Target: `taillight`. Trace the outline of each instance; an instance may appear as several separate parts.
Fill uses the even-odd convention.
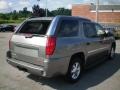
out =
[[[49,37],[47,38],[46,49],[46,56],[50,56],[53,55],[56,45],[56,37]]]

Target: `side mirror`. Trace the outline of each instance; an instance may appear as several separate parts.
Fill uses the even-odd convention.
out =
[[[106,36],[106,32],[103,30],[98,30],[97,33],[97,35],[101,37],[105,37]]]
[[[111,32],[107,30],[105,30],[105,34],[107,35],[104,36],[108,37],[113,36],[115,35]]]

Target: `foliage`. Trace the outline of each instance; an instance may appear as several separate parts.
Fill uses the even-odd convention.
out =
[[[0,24],[9,23],[20,23],[24,20],[0,20]]]
[[[39,5],[35,5],[31,8],[33,9],[33,14],[32,15],[37,17],[41,17],[45,16],[45,10],[39,7]]]
[[[61,15],[67,15],[71,16],[71,10],[69,9],[61,8],[56,9],[58,10],[54,10],[50,12],[54,15],[52,16]]]
[[[28,11],[26,7],[24,8],[22,8],[24,9],[17,12],[15,9],[13,12],[7,13],[6,14],[0,13],[0,20],[17,20],[21,18],[26,18],[31,16],[32,14],[32,12]]]
[[[39,5],[35,5],[32,7],[32,11],[28,11],[27,7],[24,7],[23,10],[17,11],[15,10],[9,13],[0,13],[0,24],[3,23],[16,23],[17,22],[18,23],[26,19],[26,18],[33,17],[45,17],[46,15],[46,10],[42,8],[39,7]],[[71,15],[71,10],[69,9],[62,8],[58,8],[58,9],[50,11],[47,9],[47,16],[49,17],[53,17],[57,15]]]
[[[8,15],[9,14],[0,14],[0,20],[9,20],[10,19]]]
[[[50,11],[47,9],[47,13],[48,15],[47,16],[51,17],[59,15],[66,15],[71,16],[71,10],[69,9],[62,8],[58,8],[58,9]],[[33,8],[33,16],[39,17],[43,17],[46,16],[46,12],[45,9],[40,8],[38,5],[34,5]]]
[[[26,18],[31,16],[32,14],[32,12],[27,10],[27,7],[23,8],[23,10],[20,10],[19,13],[19,18]]]

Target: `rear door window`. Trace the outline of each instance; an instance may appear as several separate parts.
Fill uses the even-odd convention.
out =
[[[23,33],[28,34],[36,34],[45,35],[49,26],[51,21],[29,21],[25,23],[20,30],[19,29],[17,33],[20,33],[23,34],[21,33],[25,34]]]
[[[79,24],[77,20],[62,20],[60,26],[60,28],[58,32],[58,36],[61,37],[74,37],[78,36],[79,32]]]
[[[84,33],[86,37],[91,38],[97,37],[97,34],[95,26],[93,23],[84,23],[83,27],[84,25]]]

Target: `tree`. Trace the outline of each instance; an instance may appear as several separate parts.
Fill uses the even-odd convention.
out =
[[[32,7],[33,11],[33,16],[36,17],[41,17],[45,16],[45,10],[39,7],[39,5],[35,5]]]
[[[28,11],[27,7],[25,7],[21,10],[19,11],[14,10],[13,12],[7,13],[2,14],[4,13],[0,13],[0,20],[19,20],[17,19],[24,20],[24,19],[32,16],[35,17],[44,17],[45,15],[45,9],[39,7],[39,5],[35,5],[31,8],[33,9],[32,13],[31,11]],[[49,17],[52,17],[58,15],[71,15],[71,10],[69,9],[62,8],[58,8],[58,9],[51,11],[50,12],[47,8],[47,12],[49,13],[47,13]]]
[[[10,19],[8,15],[6,14],[2,14],[1,12],[0,17],[0,19],[3,20],[9,20]]]
[[[18,20],[18,14],[16,10],[15,9],[12,13],[12,20]]]
[[[26,6],[25,8],[24,6],[23,10],[20,10],[19,13],[19,17],[22,18],[26,18],[31,16],[32,12],[28,11]]]
[[[28,12],[27,7],[24,7],[23,10],[23,12],[22,12],[25,18],[27,17]]]
[[[58,10],[54,10],[50,12],[54,15],[52,16],[61,15],[66,15],[71,16],[71,10],[69,9],[61,8],[56,9]]]

